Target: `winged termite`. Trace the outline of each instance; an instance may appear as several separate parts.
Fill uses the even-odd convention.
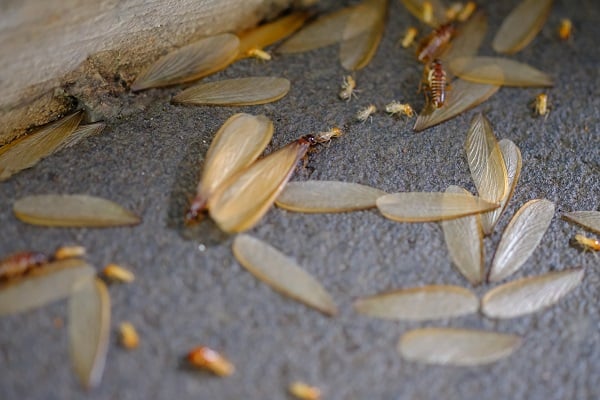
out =
[[[95,269],[80,259],[73,258],[49,263],[40,268],[33,269],[26,274],[14,278],[0,285],[0,315],[13,314],[28,311],[69,296],[73,284],[81,279],[91,279],[95,273]]]
[[[385,106],[385,110],[388,114],[393,115],[404,115],[411,119],[414,115],[414,111],[410,104],[406,103],[401,103],[393,101]]]
[[[522,164],[521,154],[519,148],[511,141],[507,139],[503,139],[498,143],[506,166],[508,186],[504,195],[500,200],[500,207],[497,209],[487,213],[482,214],[482,219],[486,234],[491,234],[495,226],[505,209],[508,202],[512,196],[520,175]]]
[[[509,54],[513,54],[521,50],[531,42],[542,28],[548,17],[552,6],[552,0],[524,0],[516,7],[511,12],[504,20],[500,28],[496,34],[492,43],[493,48],[496,52]]]
[[[379,210],[386,218],[400,222],[436,222],[480,213],[492,210],[498,207],[498,204],[492,203],[477,197],[460,193],[420,192],[403,192],[385,195],[376,199],[376,204]]]
[[[404,289],[387,292],[359,299],[354,304],[354,308],[358,313],[373,317],[394,320],[410,320],[419,321],[443,318],[450,318],[477,312],[479,305],[479,300],[472,292],[459,286],[439,285],[426,286]]]
[[[497,282],[504,279],[516,271],[523,265],[539,244],[553,217],[555,208],[553,203],[544,199],[537,199],[528,202],[520,208],[504,231],[494,257],[488,279],[491,282]]]
[[[285,96],[289,91],[290,87],[290,81],[284,78],[270,77],[249,77],[247,78],[239,78],[198,84],[183,91],[174,97],[172,101],[176,103],[180,103],[201,105],[238,106],[263,104],[273,102],[278,100]]]
[[[140,218],[116,203],[102,198],[85,195],[36,195],[24,197],[16,201],[13,207],[13,211],[16,217],[23,222],[35,225],[62,227],[106,227],[130,225],[135,225],[141,222]]]
[[[337,314],[337,309],[330,295],[320,283],[303,269],[297,265],[295,261],[264,242],[248,235],[241,234],[236,237],[233,244],[233,253],[238,262],[252,274],[282,294],[296,300],[329,316]]]
[[[481,307],[483,314],[492,318],[512,318],[536,312],[542,309],[554,304],[578,286],[583,278],[584,271],[581,267],[568,270],[554,272],[539,276],[524,278],[506,283],[491,290],[482,298]]]
[[[303,182],[291,182],[287,184],[285,188],[276,200],[276,205],[281,208],[292,211],[311,213],[328,213],[352,211],[372,208],[376,206],[375,202],[378,197],[387,194],[383,191],[367,186],[355,183],[334,181],[307,181]]]
[[[600,211],[572,211],[574,212],[567,213],[563,215],[563,218],[570,221],[580,225],[587,229],[596,233],[600,233]]]
[[[561,19],[559,27],[557,32],[558,36],[561,40],[565,41],[569,40],[572,36],[572,23],[570,19]]]
[[[295,141],[259,160],[247,168],[230,177],[224,184],[220,186],[208,200],[208,209],[212,218],[222,230],[229,233],[240,232],[249,229],[255,225],[269,209],[291,176],[297,163],[306,153],[311,145],[317,143],[312,135],[307,135]]]
[[[264,150],[272,137],[274,128],[272,123],[267,117],[262,115],[256,116],[243,113],[233,115],[227,120],[216,134],[206,155],[202,174],[197,189],[197,193],[186,214],[186,222],[190,223],[197,220],[201,212],[205,209],[209,198],[228,178],[252,164]]]
[[[218,376],[224,377],[233,374],[235,370],[235,366],[223,355],[213,349],[203,346],[195,348],[189,352],[187,358],[191,365],[195,366],[195,367],[207,370]]]
[[[56,152],[64,149],[69,148],[75,145],[86,138],[100,134],[107,125],[103,123],[94,123],[92,124],[80,125],[72,134],[65,138],[65,140],[57,147]]]
[[[300,400],[321,400],[321,392],[318,388],[299,381],[295,381],[289,385],[288,390],[291,395]]]
[[[120,341],[121,345],[125,348],[129,350],[136,349],[139,345],[140,340],[136,329],[135,329],[134,325],[129,322],[124,322],[119,325]]]
[[[549,113],[548,98],[547,94],[543,93],[537,95],[533,103],[533,109],[535,114],[541,116],[545,116],[547,117]]]
[[[357,8],[349,17],[343,32],[339,55],[342,66],[348,70],[358,70],[363,68],[370,62],[376,51],[383,34],[388,5],[388,0],[364,0],[361,4],[365,8]]]
[[[103,275],[110,280],[119,282],[130,283],[135,280],[135,275],[129,270],[117,264],[111,263],[106,265],[102,272]]]
[[[521,338],[515,335],[504,334],[486,331],[449,328],[438,328],[433,327],[411,330],[402,336],[398,344],[398,351],[406,359],[431,364],[466,366],[482,365],[495,362],[512,354],[521,344]]]
[[[472,178],[480,197],[491,202],[498,203],[502,201],[509,189],[508,175],[506,166],[501,149],[497,141],[490,123],[486,117],[479,113],[473,119],[467,135],[465,149]],[[486,235],[491,233],[493,226],[489,225],[492,221],[485,219],[482,223],[483,230]]]
[[[351,7],[347,7],[320,17],[302,29],[285,42],[277,49],[279,53],[296,53],[308,51],[332,45],[341,41],[343,32],[347,21],[349,17],[357,6],[357,5]]]
[[[484,253],[483,236],[480,213],[474,215],[441,222],[446,244],[451,258],[455,266],[466,279],[473,285],[477,285],[482,282],[484,273]],[[464,189],[456,186],[449,186],[445,193],[461,193],[470,195],[470,193]]]
[[[418,34],[418,30],[414,27],[409,27],[406,32],[404,36],[401,40],[401,44],[403,48],[407,48],[411,46],[414,42]]]
[[[345,100],[349,102],[351,100],[352,96],[357,97],[356,92],[359,92],[355,89],[356,87],[356,82],[351,75],[347,75],[342,82],[341,89],[338,95],[339,99]]]
[[[205,38],[185,46],[170,53],[158,60],[145,71],[140,74],[132,85],[130,90],[137,91],[151,88],[167,86],[197,80],[223,69],[233,62],[238,54],[238,50],[240,42],[236,35],[226,33]]]
[[[598,239],[587,237],[584,235],[580,234],[576,234],[573,239],[576,244],[580,247],[585,250],[600,251],[600,242]]]
[[[266,47],[275,43],[287,37],[299,29],[305,22],[309,16],[309,13],[304,11],[298,11],[278,19],[270,23],[267,23],[239,34],[239,47],[237,59],[244,58],[250,56],[256,56],[251,53],[258,51],[262,51]]]
[[[83,116],[82,112],[77,112],[47,125],[0,148],[0,181],[6,180],[16,173],[36,165],[39,161],[64,147],[65,143],[69,142],[70,138],[76,130]]]
[[[481,84],[459,80],[452,81],[452,90],[448,92],[444,107],[436,109],[429,106],[425,108],[417,118],[413,129],[416,131],[421,131],[427,128],[438,124],[454,117],[473,107],[474,107],[485,101],[495,93],[497,92],[500,86],[495,85]]]
[[[474,82],[498,85],[524,87],[546,87],[553,86],[553,81],[547,74],[529,65],[505,58],[495,57],[462,57],[452,60],[449,64],[449,69],[456,75],[462,79]]]
[[[417,47],[416,52],[417,60],[425,64],[428,64],[443,53],[449,44],[456,32],[456,30],[453,24],[444,24],[422,39]]]
[[[355,117],[356,121],[363,122],[367,121],[370,118],[372,118],[372,116],[377,110],[376,106],[372,104],[360,109],[356,114]]]
[[[87,279],[76,284],[70,297],[69,306],[69,348],[72,365],[75,373],[84,387],[89,388],[99,385],[102,376],[108,348],[110,324],[110,298],[107,288],[100,279]]]
[[[401,0],[402,3],[411,14],[423,22],[433,27],[436,27],[442,24],[446,19],[446,9],[441,0]]]
[[[435,59],[424,69],[424,90],[428,104],[434,109],[438,109],[445,105],[447,88],[448,85],[446,73],[442,65],[441,60]]]

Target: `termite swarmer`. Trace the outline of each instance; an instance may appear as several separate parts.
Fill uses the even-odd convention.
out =
[[[414,111],[412,107],[407,103],[405,104],[394,101],[386,105],[385,111],[391,115],[404,115],[410,118],[414,116]]]
[[[416,51],[416,56],[419,61],[427,64],[441,54],[441,53],[446,47],[456,32],[453,24],[447,23],[439,27],[421,41]]]
[[[426,67],[424,79],[425,88],[425,92],[431,105],[436,109],[441,108],[444,104],[446,99],[447,81],[447,76],[439,59],[434,59],[429,66]]]
[[[341,90],[338,95],[340,99],[344,100],[349,101],[351,100],[352,96],[357,97],[356,92],[357,92],[356,87],[356,82],[352,76],[349,75],[345,77],[341,86]]]
[[[376,106],[372,104],[360,110],[359,110],[355,116],[356,120],[360,122],[364,122],[372,116],[377,110]]]

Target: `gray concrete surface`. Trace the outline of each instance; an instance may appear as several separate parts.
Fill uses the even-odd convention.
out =
[[[500,138],[511,138],[523,152],[523,170],[513,198],[495,234],[485,242],[489,260],[511,215],[530,198],[548,198],[557,204],[557,214],[539,247],[515,277],[528,276],[579,265],[587,269],[582,285],[553,308],[528,316],[504,321],[489,320],[480,315],[425,323],[379,321],[355,314],[351,306],[354,298],[388,289],[435,283],[469,285],[451,265],[438,224],[399,224],[382,218],[375,210],[336,215],[304,215],[273,209],[251,233],[294,257],[325,284],[340,306],[340,316],[330,319],[272,291],[238,266],[231,253],[231,238],[221,234],[210,222],[193,231],[183,231],[181,222],[187,199],[193,195],[200,164],[214,132],[234,112],[264,113],[275,121],[276,131],[268,152],[306,133],[349,122],[358,107],[373,102],[380,106],[393,99],[407,101],[420,108],[424,100],[415,91],[421,73],[412,53],[396,48],[394,44],[413,20],[396,0],[391,0],[390,19],[381,46],[371,65],[356,74],[361,91],[359,99],[346,104],[335,97],[344,72],[336,61],[337,49],[329,48],[299,55],[277,56],[272,63],[245,60],[206,80],[256,75],[279,75],[294,82],[288,97],[270,105],[236,108],[185,107],[168,104],[178,89],[154,90],[135,95],[149,107],[129,117],[113,120],[104,134],[49,158],[0,186],[0,255],[27,248],[51,252],[58,245],[75,243],[87,246],[90,262],[99,268],[111,261],[128,265],[137,275],[133,285],[110,285],[113,333],[102,385],[88,393],[81,389],[71,372],[68,360],[65,301],[20,315],[0,319],[0,399],[287,399],[286,386],[290,381],[300,379],[321,387],[324,399],[600,399],[600,273],[598,256],[569,246],[569,238],[581,230],[559,218],[567,210],[598,210],[600,186],[600,85],[598,43],[600,36],[600,7],[594,1],[558,2],[538,39],[515,58],[543,69],[556,78],[556,86],[548,91],[552,110],[547,119],[532,117],[528,104],[540,90],[504,88],[482,107]],[[372,185],[388,191],[439,191],[454,183],[474,191],[462,148],[473,111],[417,135],[410,130],[413,123],[377,114],[371,123],[350,124],[347,135],[311,154],[307,168],[296,173],[293,179],[338,179]],[[402,360],[394,350],[400,334],[422,325],[481,328],[523,335],[523,346],[510,357],[488,366],[470,368],[427,366]],[[40,193],[87,193],[112,199],[142,215],[143,223],[137,227],[113,229],[48,229],[21,224],[11,213],[12,202],[23,196]],[[193,347],[203,344],[223,351],[238,367],[233,377],[222,379],[186,367],[181,358]],[[131,353],[119,347],[114,333],[120,321],[130,320],[138,329],[143,343]],[[573,19],[575,39],[561,44],[554,35],[561,17]],[[515,1],[488,5],[492,34]],[[491,55],[489,34],[483,52]],[[480,295],[491,286],[475,289]]]

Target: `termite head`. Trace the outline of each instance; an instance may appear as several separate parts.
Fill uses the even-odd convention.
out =
[[[314,146],[318,144],[319,142],[315,136],[311,134],[309,134],[300,138],[299,141],[302,142],[308,143],[310,146]]]
[[[185,215],[184,220],[184,224],[187,226],[193,225],[198,223],[204,218],[205,214],[207,199],[203,196],[196,196],[192,201]]]

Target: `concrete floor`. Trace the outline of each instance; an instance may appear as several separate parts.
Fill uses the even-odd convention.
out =
[[[420,110],[424,99],[415,92],[421,72],[413,54],[394,46],[413,20],[397,1],[391,1],[389,22],[380,48],[370,66],[356,74],[361,98],[348,104],[336,98],[344,72],[338,64],[336,47],[296,55],[278,56],[271,62],[244,60],[206,80],[257,75],[287,77],[293,86],[286,98],[264,106],[225,108],[175,106],[168,101],[179,89],[153,90],[135,95],[147,108],[126,118],[112,120],[103,134],[53,156],[0,185],[0,255],[27,248],[50,252],[61,244],[77,243],[89,249],[89,261],[99,268],[112,261],[127,265],[137,274],[131,285],[111,285],[113,334],[102,384],[85,396],[91,399],[287,399],[287,383],[300,379],[321,387],[324,399],[600,399],[600,273],[598,256],[572,247],[568,240],[581,229],[559,218],[564,211],[598,209],[600,186],[600,78],[599,69],[600,7],[593,1],[556,3],[548,23],[532,45],[514,57],[550,73],[557,85],[548,91],[552,110],[547,119],[533,117],[528,105],[541,90],[505,88],[475,110],[485,112],[500,138],[511,138],[522,150],[523,170],[513,198],[494,235],[485,240],[489,260],[511,215],[529,199],[546,198],[556,203],[557,213],[537,250],[515,277],[529,276],[576,266],[587,269],[583,284],[557,305],[526,317],[496,322],[479,315],[425,323],[380,321],[357,315],[351,308],[354,298],[389,289],[436,283],[470,285],[452,268],[439,224],[400,224],[384,219],[375,210],[333,215],[302,215],[274,209],[250,233],[290,255],[323,282],[341,308],[338,318],[328,318],[276,293],[238,266],[230,250],[232,240],[209,222],[190,232],[183,229],[181,221],[188,198],[194,194],[200,163],[217,128],[234,112],[263,113],[273,119],[276,130],[269,152],[306,133],[349,123],[346,135],[311,154],[307,168],[296,173],[293,180],[328,179],[364,183],[389,191],[440,191],[454,183],[474,191],[462,146],[473,111],[417,135],[411,131],[412,122],[377,114],[371,123],[350,123],[357,109],[372,102],[381,106],[394,99],[410,102]],[[0,399],[76,399],[84,396],[69,367],[65,301],[23,314],[0,319]],[[471,368],[428,366],[402,360],[394,350],[399,336],[409,329],[426,326],[445,326],[479,328],[522,335],[524,345],[510,357],[490,365]],[[10,210],[15,199],[38,193],[86,193],[111,199],[142,215],[143,224],[132,228],[98,229],[39,228],[18,222]],[[225,379],[187,368],[181,358],[193,347],[203,344],[223,351],[238,367],[234,375]],[[118,346],[115,329],[125,319],[137,326],[143,343],[131,353]],[[491,55],[491,38],[515,1],[489,5],[490,31],[482,52]],[[568,43],[558,42],[554,32],[562,17],[573,19],[575,38]],[[480,296],[491,286],[474,289]]]

